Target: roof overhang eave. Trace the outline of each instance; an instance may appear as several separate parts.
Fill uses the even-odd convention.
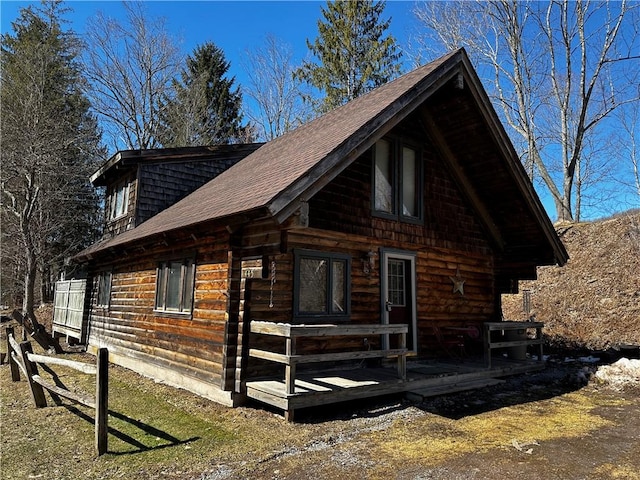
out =
[[[462,63],[465,67],[465,79],[473,90],[474,97],[478,99],[481,112],[490,130],[494,134],[496,143],[501,150],[504,157],[511,161],[506,162],[510,167],[512,175],[538,223],[541,227],[555,258],[555,264],[562,266],[568,261],[569,257],[567,252],[555,229],[522,165],[516,152],[502,124],[499,120],[494,108],[489,99],[486,95],[480,81],[467,56],[463,54]]]
[[[117,251],[135,246],[154,243],[160,238],[166,238],[179,231],[196,229],[201,230],[208,225],[218,224],[223,225],[229,233],[234,233],[248,222],[271,217],[267,209],[263,207],[259,207],[253,209],[195,223],[174,228],[160,232],[154,232],[150,234],[139,237],[135,237],[130,240],[121,236],[135,231],[131,230],[106,241],[99,242],[75,255],[71,260],[81,263],[86,263],[102,255],[109,251]]]

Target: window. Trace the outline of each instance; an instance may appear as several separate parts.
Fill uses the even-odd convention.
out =
[[[395,209],[394,204],[393,186],[394,182],[392,165],[391,142],[384,140],[380,140],[375,147],[375,179],[374,177],[375,191],[374,199],[375,204],[374,209],[379,212],[393,214]]]
[[[114,189],[110,196],[110,210],[109,219],[113,220],[127,213],[128,209],[129,193],[129,182],[124,181],[114,187]]]
[[[177,261],[169,261],[160,263],[157,270],[156,289],[155,310],[164,312],[183,313],[191,313],[193,300],[194,280],[195,264],[193,260],[179,260]]]
[[[347,255],[322,252],[304,251],[295,251],[295,277],[294,310],[295,315],[301,317],[322,317],[323,321],[328,317],[346,318],[349,314],[350,304],[349,300],[350,278],[350,259]]]
[[[104,307],[108,308],[110,303],[111,283],[111,279],[112,275],[111,272],[103,272],[98,274],[97,287],[97,306]]]
[[[373,206],[374,214],[384,217],[398,219],[410,222],[419,222],[422,218],[422,172],[419,151],[399,142],[383,139],[377,142],[374,147]]]
[[[404,307],[406,303],[405,293],[406,289],[405,284],[405,260],[389,259],[387,269],[387,282],[388,300],[391,305]]]

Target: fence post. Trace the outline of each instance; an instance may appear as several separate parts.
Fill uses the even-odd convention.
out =
[[[20,376],[19,367],[13,355],[14,350],[10,340],[12,337],[15,340],[13,327],[7,327],[5,333],[6,331],[7,347],[7,355],[11,373],[11,378],[13,382],[20,381]]]
[[[25,367],[27,379],[35,406],[38,408],[46,407],[47,403],[42,386],[33,380],[33,377],[39,373],[36,363],[32,362],[28,359],[28,354],[33,352],[30,342],[22,342],[20,345],[20,353]]]
[[[100,348],[97,353],[97,367],[96,390],[96,396],[95,400],[96,404],[95,421],[95,444],[98,457],[107,452],[108,426],[108,349],[104,348]]]

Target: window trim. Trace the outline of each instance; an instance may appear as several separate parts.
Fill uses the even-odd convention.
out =
[[[350,320],[351,308],[351,256],[343,253],[300,249],[294,249],[294,281],[293,304],[293,316],[296,321],[329,321],[344,322]],[[312,312],[301,312],[299,307],[301,282],[300,271],[301,260],[306,258],[327,260],[326,291],[328,297],[326,303],[327,306],[325,312],[320,313]],[[333,261],[344,262],[344,291],[345,301],[344,312],[340,313],[331,311],[330,307],[333,297]]]
[[[387,137],[383,137],[375,143],[372,149],[371,204],[372,215],[376,217],[420,225],[424,224],[424,165],[422,159],[422,151],[415,143],[402,139],[398,139]],[[382,140],[390,143],[390,157],[391,169],[392,213],[376,209],[376,148],[380,140]],[[406,215],[402,212],[403,208],[403,201],[404,159],[403,152],[405,148],[412,149],[415,153],[415,163],[417,212],[417,216]]]
[[[113,275],[111,271],[102,271],[97,274],[96,297],[96,307],[100,308],[109,309],[110,305],[112,284],[112,279]],[[107,283],[103,283],[103,279],[108,278],[108,284],[106,296],[106,303],[101,302],[101,300],[104,300],[104,296],[103,287]]]
[[[109,216],[109,221],[114,221],[127,215],[129,207],[130,181],[125,179],[115,184],[110,195]],[[117,211],[117,199],[119,191],[122,191],[122,196],[123,200],[121,213]]]
[[[195,257],[174,258],[160,261],[156,268],[156,277],[154,297],[154,312],[163,315],[173,315],[183,317],[192,315],[194,305],[195,293],[195,288],[196,266]],[[178,309],[167,308],[168,284],[168,272],[172,263],[180,263],[181,265],[179,288]],[[190,295],[189,303],[188,307],[185,307],[186,294]],[[162,303],[158,304],[161,297]],[[162,291],[160,296],[160,289]]]

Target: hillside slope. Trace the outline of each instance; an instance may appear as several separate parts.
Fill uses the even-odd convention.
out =
[[[622,344],[640,344],[640,211],[634,210],[609,219],[588,223],[558,225],[557,230],[569,253],[571,260],[563,267],[542,267],[538,269],[538,280],[520,282],[520,291],[531,290],[532,310],[537,320],[545,322],[545,333],[552,344],[593,349],[604,349]],[[508,319],[525,319],[521,294],[503,296],[503,316]]]

